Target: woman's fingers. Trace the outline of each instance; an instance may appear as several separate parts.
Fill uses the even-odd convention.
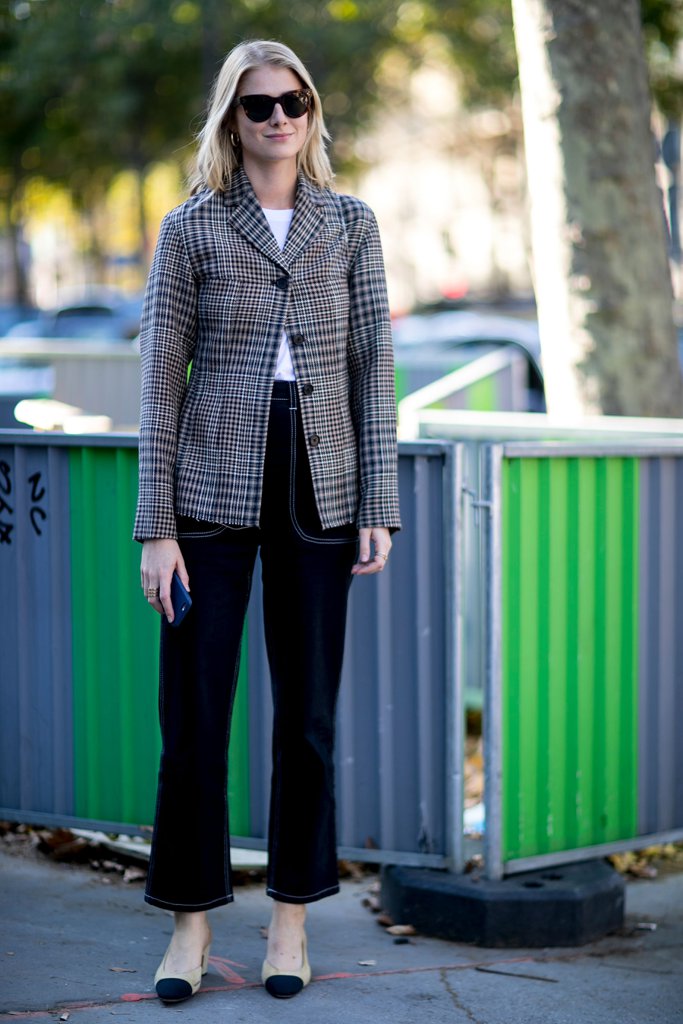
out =
[[[352,574],[357,575],[371,574],[383,571],[392,545],[390,533],[387,528],[379,527],[361,528],[359,532],[359,560],[352,568]]]
[[[177,541],[170,539],[152,539],[144,542],[141,566],[141,581],[144,595],[150,605],[160,614],[165,614],[169,622],[173,621],[174,616],[171,598],[171,582],[173,573],[176,568],[189,590],[189,579]]]

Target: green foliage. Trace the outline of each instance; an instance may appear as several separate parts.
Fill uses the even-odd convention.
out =
[[[461,0],[457,4],[446,0],[432,0],[426,7],[425,27],[443,35],[447,41],[454,65],[458,70],[464,102],[472,106],[503,106],[508,102],[516,84],[517,65],[510,0]]]
[[[680,118],[683,114],[683,80],[676,52],[680,41],[683,36],[683,0],[641,0],[642,21],[648,56],[652,91],[659,107],[666,116],[672,118]]]
[[[505,105],[515,87],[516,62],[509,0],[325,0],[298,0],[295,7],[283,0],[78,0],[10,0],[0,7],[0,191],[9,196],[23,178],[38,174],[67,185],[84,203],[124,167],[142,170],[155,161],[172,157],[184,163],[192,151],[192,136],[200,126],[210,84],[226,52],[241,39],[264,37],[285,40],[308,65],[320,90],[333,137],[340,141],[335,163],[376,105],[386,102],[377,85],[376,72],[384,56],[393,49],[402,52],[408,67],[428,58],[434,48],[449,54],[458,73],[464,102],[474,106]],[[682,0],[643,0],[643,20],[651,61],[653,87],[665,114],[678,114],[683,106],[681,82],[674,69],[674,52],[683,31]]]
[[[100,176],[106,179],[123,167],[141,168],[164,157],[190,155],[192,136],[200,125],[209,87],[226,52],[241,39],[262,37],[283,39],[301,55],[330,104],[326,113],[334,131],[350,133],[368,112],[376,98],[372,71],[394,36],[395,8],[388,0],[369,0],[361,5],[349,0],[331,0],[328,4],[300,1],[293,19],[289,5],[271,0],[243,0],[229,4],[208,0],[78,0],[26,0],[7,7],[0,16],[0,114],[3,124],[0,167],[16,176],[39,173],[81,191]]]

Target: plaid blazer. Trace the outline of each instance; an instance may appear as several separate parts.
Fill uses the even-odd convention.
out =
[[[391,332],[379,231],[372,211],[358,199],[317,188],[303,175],[299,176],[293,217],[284,250],[280,250],[244,170],[237,171],[227,192],[201,191],[167,214],[163,221],[146,290],[141,329],[142,380],[139,493],[134,539],[176,538],[175,513],[230,525],[257,526],[272,386],[282,330],[287,334],[295,371],[317,507],[323,529],[354,522],[358,527],[383,526],[400,529],[397,488],[396,413]]]

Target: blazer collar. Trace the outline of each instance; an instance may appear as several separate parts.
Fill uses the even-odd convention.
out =
[[[299,171],[293,217],[288,233],[284,250],[280,250],[246,173],[240,166],[233,176],[230,188],[223,194],[226,205],[231,211],[231,224],[270,259],[288,271],[292,263],[310,243],[324,223],[325,195],[303,173]]]

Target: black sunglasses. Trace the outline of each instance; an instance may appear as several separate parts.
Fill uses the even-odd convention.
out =
[[[276,104],[280,104],[286,116],[295,119],[303,116],[312,107],[312,92],[308,88],[294,91],[288,91],[277,97],[260,94],[249,95],[236,98],[233,102],[232,107],[242,106],[247,117],[254,122],[264,122],[271,117]]]

